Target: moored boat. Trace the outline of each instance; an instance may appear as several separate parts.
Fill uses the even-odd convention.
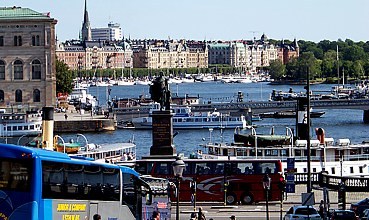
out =
[[[205,149],[202,154],[202,157],[216,159],[228,158],[251,159],[281,159],[284,170],[286,171],[287,167],[287,158],[294,158],[297,173],[307,173],[307,140],[295,140],[291,129],[286,128],[286,134],[279,135],[275,134],[257,134],[253,127],[250,134],[244,134],[245,139],[238,139],[233,144],[221,143],[209,143],[204,145]],[[318,128],[319,131],[316,139],[310,140],[310,160],[311,172],[319,172],[324,171],[331,175],[344,176],[365,176],[369,175],[369,169],[367,168],[369,161],[369,145],[366,141],[358,144],[353,144],[350,140],[345,138],[336,140],[325,137],[323,128]],[[235,129],[235,136],[240,135],[241,129]]]
[[[174,129],[192,129],[215,128],[226,128],[246,127],[247,124],[246,117],[242,115],[240,116],[232,116],[228,114],[222,114],[215,110],[212,112],[192,112],[190,106],[180,106],[172,105],[171,108],[173,114],[172,123]],[[151,114],[155,111],[159,111],[161,106],[157,103],[153,103],[150,109],[150,115],[146,117],[133,118],[132,121],[136,129],[152,129],[152,119]]]
[[[40,112],[28,112],[26,113],[0,113],[0,137],[18,137],[27,135],[32,137],[32,135],[36,136],[42,133],[42,120]]]

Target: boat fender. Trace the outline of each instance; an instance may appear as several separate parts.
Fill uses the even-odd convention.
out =
[[[324,144],[325,142],[325,132],[323,128],[317,128],[315,129],[316,131],[317,138],[320,142],[320,144]]]

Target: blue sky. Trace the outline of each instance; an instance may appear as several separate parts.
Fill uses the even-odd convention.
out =
[[[128,1],[122,0],[88,0],[87,6],[92,27],[106,27],[109,21],[120,23],[125,36],[133,38],[181,39],[208,40],[230,40],[259,38],[264,32],[269,38],[278,39],[291,39],[295,38],[317,42],[324,39],[331,40],[344,39],[351,39],[355,41],[369,41],[369,0],[255,0],[251,1],[247,0],[132,0]],[[56,28],[58,38],[63,41],[69,39],[77,39],[83,19],[84,0],[2,0],[0,6],[14,6],[27,7],[39,12],[50,12],[52,17],[58,20]]]

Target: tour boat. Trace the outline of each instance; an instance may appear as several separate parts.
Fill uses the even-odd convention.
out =
[[[246,117],[242,115],[240,116],[231,116],[228,114],[222,114],[215,110],[212,112],[192,112],[190,106],[180,106],[172,105],[171,110],[173,115],[172,120],[172,124],[174,129],[192,129],[215,128],[226,128],[246,127],[247,124]],[[160,104],[156,103],[151,104],[150,113],[148,117],[143,117],[133,118],[132,121],[133,124],[136,129],[152,129],[152,119],[151,114],[155,111],[160,111]]]
[[[42,133],[42,121],[41,114],[37,112],[33,113],[0,113],[0,136],[3,137],[18,137],[27,135],[28,136],[37,136],[37,135]]]
[[[286,134],[257,134],[255,128],[250,128],[252,133],[246,134],[244,129],[235,128],[235,142],[231,144],[223,143],[209,143],[202,146],[206,149],[202,151],[202,158],[210,158],[217,159],[227,158],[258,159],[281,159],[284,170],[287,171],[287,158],[295,158],[295,173],[307,173],[307,140],[295,140],[291,129],[286,128]],[[344,176],[365,176],[369,175],[369,143],[364,141],[358,144],[354,144],[348,139],[339,139],[335,141],[334,139],[325,137],[323,128],[317,128],[319,134],[316,139],[310,140],[310,147],[311,151],[310,160],[311,172],[315,173],[324,171],[331,175]]]

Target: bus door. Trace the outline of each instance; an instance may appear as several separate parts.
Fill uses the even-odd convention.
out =
[[[93,216],[96,214],[98,214],[98,203],[94,202],[90,202],[89,211],[89,219],[93,219]]]

